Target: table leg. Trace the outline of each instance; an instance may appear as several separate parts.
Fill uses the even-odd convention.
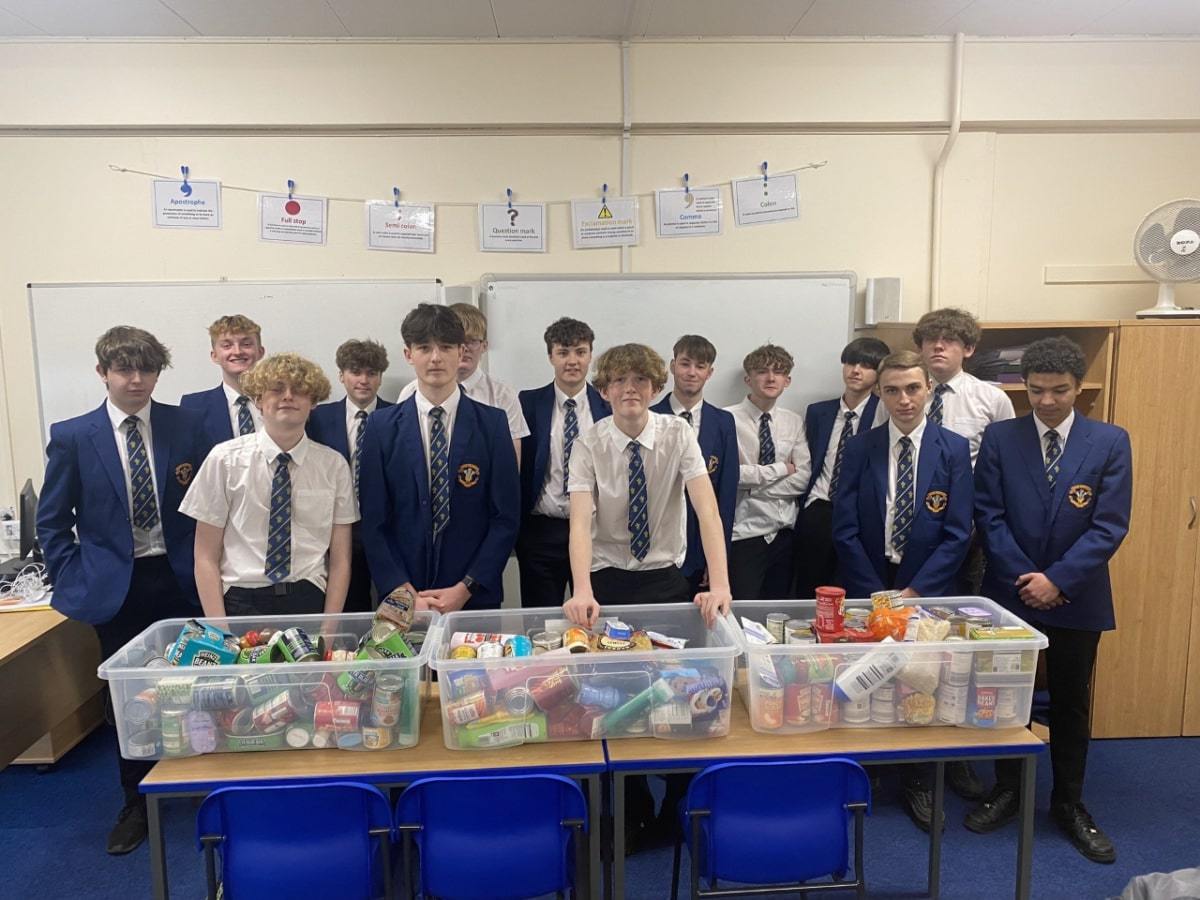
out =
[[[602,895],[601,877],[603,866],[601,854],[602,808],[603,804],[600,774],[585,777],[588,796],[589,824],[589,882],[588,897],[592,900],[599,900]]]
[[[928,895],[933,900],[937,900],[940,890],[940,867],[943,830],[942,826],[944,815],[944,786],[945,762],[940,760],[935,763],[935,770],[933,790],[933,804],[930,827],[930,850],[928,876]]]
[[[613,832],[611,845],[613,849],[611,896],[617,900],[623,900],[625,885],[625,788],[626,776],[623,771],[613,771],[612,776],[612,826]]]
[[[150,794],[147,798],[147,820],[153,894],[155,900],[168,900],[169,892],[167,881],[166,848],[161,822],[159,800],[158,795]]]
[[[1034,822],[1036,756],[1030,754],[1021,758],[1020,805],[1020,828],[1018,840],[1016,894],[1017,900],[1029,900],[1031,893],[1032,865]]]

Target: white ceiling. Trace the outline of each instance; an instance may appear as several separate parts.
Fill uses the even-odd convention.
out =
[[[1151,34],[1156,35],[1200,35],[1200,0],[0,0],[0,37],[252,37],[505,39],[526,38],[634,38],[856,35],[918,36],[963,33],[982,36]]]

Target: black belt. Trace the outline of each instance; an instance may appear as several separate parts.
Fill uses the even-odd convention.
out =
[[[299,581],[295,582],[281,582],[266,586],[254,588],[249,588],[237,586],[231,586],[226,593],[230,591],[240,591],[255,594],[264,594],[277,597],[290,595],[296,592],[305,581]]]

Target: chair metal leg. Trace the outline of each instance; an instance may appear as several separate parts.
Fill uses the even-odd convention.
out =
[[[204,847],[207,893],[208,900],[216,900],[218,887],[217,882],[214,843],[204,838],[203,843]]]
[[[569,824],[572,830],[572,838],[575,861],[575,876],[572,891],[574,897],[590,900],[591,888],[590,851],[583,833],[583,820],[568,820],[565,824]]]
[[[860,805],[855,811],[855,877],[857,884],[857,897],[861,900],[865,900],[866,896],[864,864],[864,808]]]
[[[677,833],[675,837],[671,888],[671,892],[670,896],[671,900],[677,900],[681,865],[682,841],[682,833]]]
[[[400,830],[402,846],[402,894],[405,900],[414,900],[415,896],[412,873],[412,853],[410,829],[401,826]]]
[[[700,890],[699,882],[703,851],[700,839],[701,832],[699,815],[689,811],[691,837],[690,848],[691,852],[690,865],[690,900],[697,900]]]

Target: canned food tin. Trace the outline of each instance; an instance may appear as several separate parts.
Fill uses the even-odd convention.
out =
[[[454,648],[450,652],[450,659],[474,659],[478,656],[475,646],[465,644]]]
[[[824,586],[816,588],[816,607],[815,630],[825,632],[837,632],[843,630],[845,619],[844,605],[845,599],[845,591],[840,588],[828,586]]]
[[[504,691],[501,696],[501,702],[506,710],[514,716],[523,716],[529,713],[533,707],[532,698],[528,689],[523,686],[515,686]]]
[[[755,725],[761,729],[774,730],[781,728],[784,720],[784,689],[780,687],[760,687],[758,691],[758,700],[756,707]]]
[[[769,613],[766,617],[766,627],[768,632],[774,637],[777,642],[781,644],[785,643],[785,626],[788,621],[788,616],[784,613]]]
[[[957,725],[965,723],[967,714],[968,696],[968,685],[942,684],[937,691],[936,714],[938,721],[948,724]]]
[[[847,724],[864,724],[870,721],[872,704],[870,695],[846,702],[841,705],[842,720]]]
[[[363,694],[373,686],[376,674],[374,670],[364,669],[351,669],[339,674],[336,680],[337,687],[348,695],[354,695]],[[371,660],[384,658],[378,649],[367,645],[355,655],[357,660]]]
[[[316,644],[304,630],[298,627],[294,627],[285,630],[280,641],[281,652],[285,660],[289,662],[310,662],[319,661],[320,657]]]
[[[882,590],[871,593],[870,598],[873,610],[883,609],[898,608],[904,606],[902,595],[903,592],[899,590]]]
[[[318,729],[313,732],[311,739],[312,746],[316,749],[325,749],[331,747],[334,743],[334,733],[332,729]]]
[[[575,696],[576,687],[569,670],[565,667],[560,667],[541,679],[531,680],[530,689],[531,698],[536,705],[544,711],[548,711],[562,702]]]
[[[157,690],[151,687],[143,690],[126,702],[123,708],[124,719],[132,731],[142,731],[148,729],[157,717],[158,713]]]
[[[186,729],[188,733],[188,742],[194,753],[205,754],[216,751],[218,736],[215,721],[208,711],[194,710],[186,713],[185,719]]]
[[[376,648],[384,658],[411,658],[415,655],[404,633],[392,622],[376,622],[371,630],[367,646]]]
[[[588,633],[585,629],[577,627],[573,627],[567,629],[563,634],[562,641],[565,648],[572,653],[576,653],[587,652],[589,648],[590,638]]]
[[[283,690],[275,695],[269,700],[253,708],[252,715],[254,725],[259,731],[264,732],[279,730],[283,725],[295,721],[298,717],[298,713],[289,690]]]
[[[284,746],[285,736],[284,730],[280,729],[268,734],[252,734],[243,736],[228,734],[224,736],[227,749],[235,752],[269,750],[278,750]]]
[[[784,630],[785,644],[807,644],[817,642],[812,630],[811,625],[807,620],[792,619],[785,623]]]
[[[533,633],[531,640],[533,647],[533,651],[535,655],[557,649],[561,648],[563,644],[563,636],[561,632],[545,631]]]
[[[195,678],[182,676],[160,679],[156,688],[158,703],[162,706],[191,707],[192,703]]]
[[[280,691],[291,684],[291,679],[288,675],[278,672],[264,671],[245,677],[244,682],[248,702],[255,705],[259,704],[277,695]]]
[[[164,756],[181,756],[187,754],[190,750],[185,716],[187,711],[182,709],[163,709],[160,715],[162,748]]]
[[[997,724],[1011,724],[1015,722],[1017,717],[1016,705],[1017,691],[1014,687],[1001,687],[997,689],[996,710],[996,718]]]
[[[813,724],[829,725],[833,723],[834,713],[833,686],[831,682],[812,683],[811,712]]]
[[[375,615],[375,622],[388,621],[397,626],[402,633],[411,630],[414,621],[416,608],[416,597],[409,591],[403,588],[397,588],[381,600]]]
[[[309,745],[311,737],[309,729],[300,725],[294,725],[286,729],[285,735],[285,739],[288,746],[294,749],[302,749]]]
[[[194,683],[192,694],[192,708],[200,710],[230,709],[244,705],[246,701],[246,690],[242,679],[238,676],[203,676]]]
[[[273,648],[267,645],[263,644],[247,647],[241,650],[237,662],[239,664],[264,664],[272,662],[272,654]]]
[[[785,724],[794,726],[807,725],[811,720],[811,690],[809,684],[789,683],[784,688],[783,713],[783,720]]]
[[[477,658],[481,659],[502,658],[504,654],[503,646],[497,642],[486,642],[479,645],[476,650]]]
[[[343,701],[322,701],[314,705],[314,728],[319,729],[330,729],[339,733],[353,732],[359,729],[361,714],[361,703],[357,701],[347,700]]]
[[[378,725],[393,726],[398,722],[401,710],[404,683],[402,677],[394,674],[384,673],[377,677],[372,700],[372,718]]]
[[[131,735],[126,742],[125,756],[132,759],[146,759],[153,758],[158,755],[161,749],[161,732],[157,729],[150,729]]]
[[[486,714],[488,706],[486,693],[480,691],[448,704],[445,708],[446,717],[455,724],[463,725],[481,718]]]
[[[362,727],[362,745],[364,749],[373,750],[386,749],[392,742],[392,727],[377,725]]]
[[[880,697],[880,689],[871,695],[871,711],[870,715],[871,721],[877,724],[889,725],[896,723],[896,712],[893,698],[890,693],[885,699]]]
[[[359,732],[347,732],[336,735],[336,742],[338,749],[351,750],[357,750],[362,748],[363,744],[363,735]]]
[[[524,657],[533,655],[533,646],[531,640],[524,635],[516,635],[506,641],[503,646],[503,655],[509,657]]]

